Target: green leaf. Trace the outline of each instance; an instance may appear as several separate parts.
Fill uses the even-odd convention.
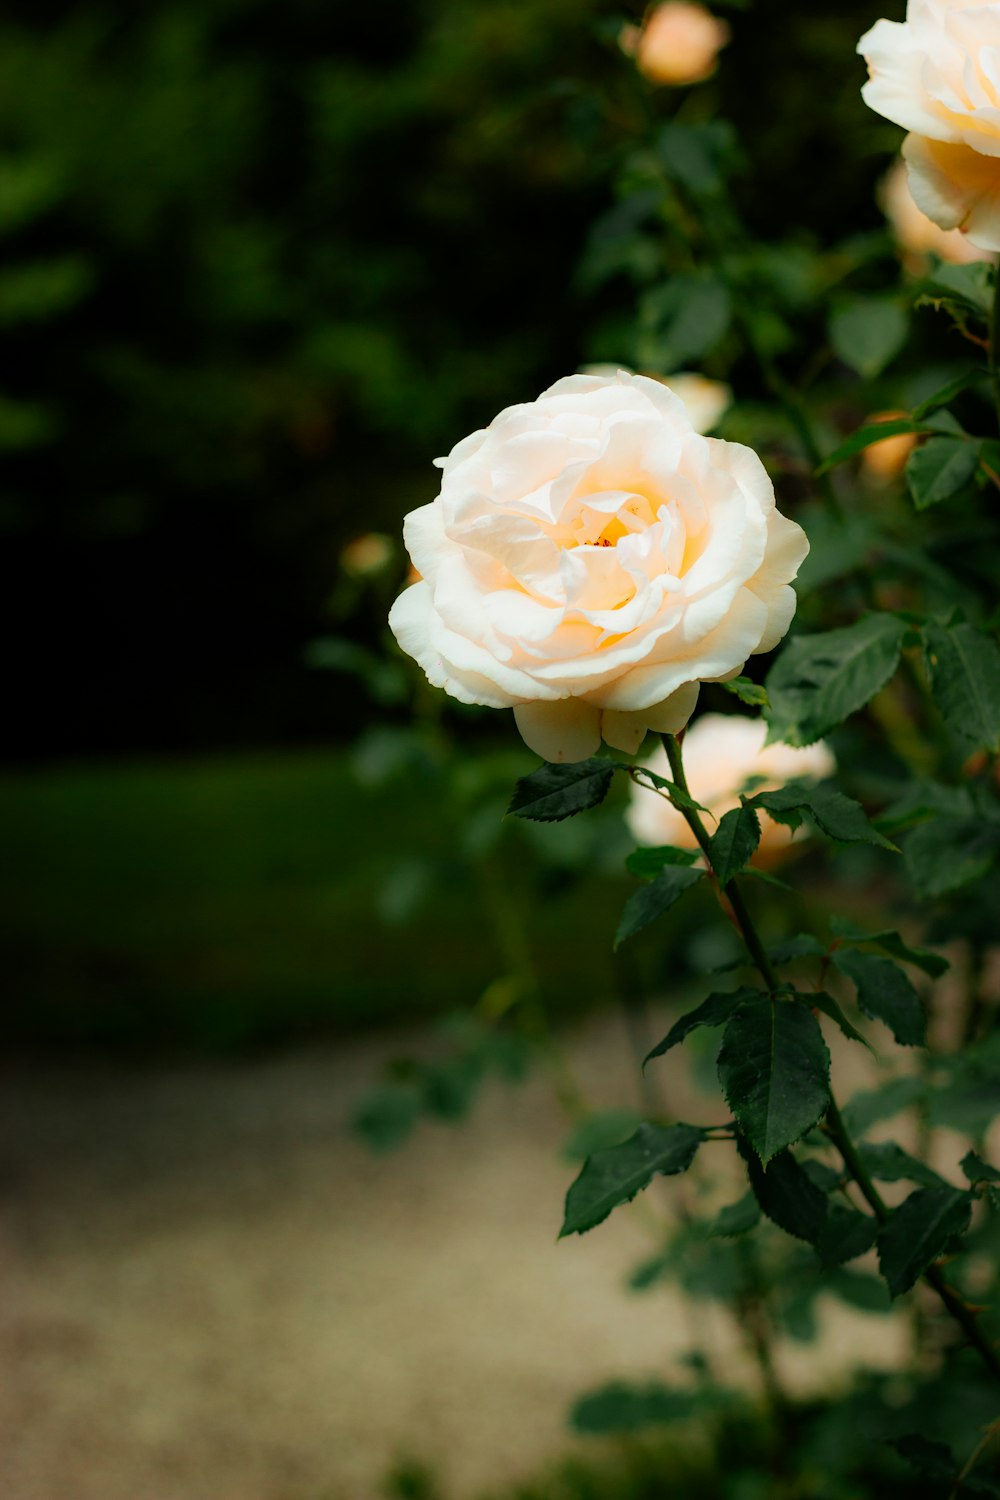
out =
[[[523,818],[539,821],[559,821],[599,805],[605,799],[613,778],[614,766],[608,761],[593,758],[569,764],[544,764],[528,776],[517,781],[507,812]]]
[[[405,1084],[388,1084],[372,1090],[365,1096],[352,1118],[352,1128],[365,1142],[370,1149],[379,1153],[391,1151],[402,1145],[412,1132],[422,1112],[422,1097],[417,1087]]]
[[[846,301],[831,314],[828,330],[831,344],[839,359],[866,379],[879,374],[901,350],[908,334],[908,321],[904,309],[893,299],[883,297],[859,296]]]
[[[829,1205],[828,1213],[817,1239],[816,1248],[823,1267],[834,1267],[845,1263],[867,1252],[875,1243],[878,1230],[878,1222],[873,1216],[843,1205],[834,1203]]]
[[[721,885],[725,887],[748,862],[756,851],[761,835],[759,820],[752,805],[744,801],[740,807],[731,810],[724,815],[710,843],[710,858],[713,869]]]
[[[615,1381],[578,1399],[571,1409],[570,1424],[577,1432],[594,1435],[640,1431],[650,1426],[690,1419],[697,1406],[697,1394],[688,1390],[671,1388],[655,1382],[644,1385],[634,1385],[621,1381]]]
[[[640,365],[672,372],[700,359],[720,343],[728,331],[732,316],[732,304],[729,289],[720,278],[707,271],[676,275],[645,294],[640,304],[637,349]]]
[[[906,1076],[889,1080],[875,1089],[858,1091],[849,1101],[842,1111],[845,1123],[852,1136],[864,1134],[872,1125],[893,1117],[922,1100],[926,1089],[926,1083],[918,1077]]]
[[[734,156],[735,138],[733,128],[727,121],[711,120],[689,124],[673,121],[662,128],[656,142],[657,154],[670,178],[695,195],[715,195],[724,188],[728,169]]]
[[[769,956],[773,964],[779,967],[795,959],[806,957],[823,957],[827,949],[812,934],[800,933],[789,938],[769,949]]]
[[[913,416],[869,423],[858,429],[832,452],[817,469],[817,474],[823,474],[854,457],[866,449],[893,436],[915,433],[922,434],[936,431],[935,424]]]
[[[883,1142],[877,1143],[863,1142],[858,1145],[859,1155],[870,1174],[878,1180],[891,1182],[910,1181],[924,1187],[939,1187],[948,1185],[942,1177],[926,1164],[913,1157],[894,1142]]]
[[[917,297],[916,306],[925,301],[946,305],[954,303],[968,310],[984,321],[988,320],[992,304],[993,289],[992,266],[983,262],[956,265],[942,262],[913,289]]]
[[[670,846],[636,848],[626,859],[626,867],[630,873],[639,878],[650,879],[656,876],[667,866],[675,865],[690,866],[696,863],[700,851],[677,848]]]
[[[1000,829],[984,821],[980,815],[960,816],[947,814],[937,816],[915,828],[903,844],[903,859],[907,874],[919,896],[931,900],[985,877],[995,863],[1000,849]]]
[[[1000,1172],[985,1161],[974,1152],[969,1150],[963,1158],[960,1164],[962,1172],[970,1183],[975,1184],[979,1182],[1000,1183]]]
[[[940,977],[950,968],[950,961],[931,950],[912,947],[905,943],[898,932],[891,930],[868,933],[848,919],[834,915],[830,922],[830,930],[845,943],[873,943],[891,955],[920,969],[934,979]]]
[[[828,1205],[826,1194],[813,1183],[790,1151],[781,1152],[764,1168],[747,1144],[739,1139],[738,1144],[745,1161],[752,1190],[764,1214],[787,1233],[812,1244],[817,1242],[827,1215]]]
[[[596,1113],[576,1125],[565,1142],[562,1151],[563,1158],[573,1161],[583,1161],[594,1153],[622,1143],[628,1137],[633,1134],[641,1122],[641,1118],[635,1109],[619,1108]]]
[[[802,783],[790,782],[780,789],[759,793],[751,799],[749,805],[762,808],[778,821],[797,827],[803,813],[809,814],[822,833],[839,842],[868,844],[892,850],[896,848],[872,824],[860,804],[829,786],[812,786]]]
[[[718,1059],[718,1071],[723,1092],[743,1132],[764,1164],[812,1127],[826,1108],[829,1097],[829,1054],[819,1026],[809,1009],[797,1002],[758,995],[748,1000],[728,1021]]]
[[[704,871],[677,865],[665,866],[656,878],[635,892],[627,901],[613,943],[615,951],[624,942],[650,925],[672,906],[683,894],[701,879]]]
[[[976,445],[967,439],[954,437],[934,436],[913,451],[907,459],[904,472],[910,494],[917,509],[922,510],[948,499],[961,492],[970,483],[978,467],[979,457]]]
[[[763,686],[755,683],[747,676],[738,676],[727,681],[717,682],[717,686],[737,697],[740,701],[750,706],[766,708],[768,704],[768,699],[766,691]]]
[[[713,1237],[730,1238],[739,1236],[755,1228],[760,1220],[760,1207],[752,1191],[736,1202],[725,1207],[718,1213],[709,1230],[709,1234]]]
[[[988,383],[990,377],[987,369],[970,369],[955,377],[926,398],[915,407],[912,414],[913,418],[918,421],[926,417],[940,408],[949,406],[954,399],[968,389]]]
[[[906,624],[893,614],[865,614],[852,626],[815,635],[795,637],[783,651],[768,676],[770,742],[782,740],[797,746],[807,745],[822,737],[871,700],[891,678],[898,665]]]
[[[587,1159],[581,1172],[567,1192],[564,1221],[559,1237],[587,1232],[607,1218],[614,1208],[633,1199],[657,1175],[676,1175],[689,1169],[703,1137],[703,1130],[683,1123],[666,1127],[644,1122],[628,1141],[595,1153]]]
[[[835,999],[826,992],[820,991],[798,996],[804,1002],[813,1006],[832,1019],[848,1039],[859,1042],[870,1051],[874,1051],[865,1037],[849,1020]]]
[[[969,1192],[947,1187],[918,1188],[890,1216],[879,1232],[877,1239],[880,1268],[893,1298],[908,1290],[927,1269],[949,1246],[952,1240],[967,1230],[971,1214],[972,1196]]]
[[[926,658],[934,698],[950,730],[973,747],[987,749],[994,753],[1000,752],[1000,652],[994,640],[967,623],[961,622],[945,626],[929,625],[925,628]]]
[[[794,892],[794,887],[767,871],[755,866],[751,865],[745,868],[742,874],[785,893]]]
[[[683,1041],[692,1030],[704,1026],[714,1027],[725,1024],[741,1005],[752,999],[767,998],[762,991],[750,988],[741,988],[734,991],[714,993],[693,1010],[680,1017],[660,1043],[645,1058],[643,1068],[651,1060],[664,1054]]]
[[[4,268],[0,275],[0,327],[27,322],[42,322],[52,319],[73,307],[87,295],[94,283],[94,273],[90,262],[80,255],[67,255]]]
[[[696,801],[675,783],[644,766],[639,766],[615,762],[613,767],[626,771],[633,779],[641,784],[645,782],[655,790],[666,792],[678,808],[707,813],[708,809]]]
[[[898,1043],[909,1046],[923,1046],[926,1036],[926,1020],[919,996],[902,970],[893,961],[853,950],[837,949],[832,956],[834,964],[856,986],[860,1009],[871,1018],[883,1021],[889,1028]]]

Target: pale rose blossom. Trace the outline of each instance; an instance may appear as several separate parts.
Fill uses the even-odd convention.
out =
[[[731,388],[723,382],[711,379],[697,372],[682,371],[667,376],[651,375],[682,400],[695,431],[707,435],[717,426],[723,415],[732,403],[733,395]],[[596,364],[583,367],[580,373],[602,377],[614,377],[622,367],[616,365]]]
[[[902,471],[910,454],[918,441],[917,433],[904,433],[890,436],[867,447],[861,454],[862,464],[871,476],[883,482],[897,478]],[[867,423],[887,422],[911,415],[903,411],[888,411],[874,414],[866,419]]]
[[[624,28],[620,38],[621,49],[634,57],[639,71],[654,84],[674,86],[688,85],[703,81],[715,71],[719,51],[727,44],[730,34],[728,26],[701,5],[684,0],[666,0],[650,12],[641,28],[631,26]]]
[[[882,180],[879,190],[879,202],[911,269],[918,273],[926,268],[926,256],[931,252],[946,262],[961,264],[990,258],[990,252],[976,247],[959,229],[943,230],[916,206],[909,187],[907,169],[903,160],[897,160]]]
[[[373,532],[356,537],[344,546],[340,555],[341,568],[352,577],[364,578],[373,576],[383,571],[392,563],[395,555],[395,548],[390,536]]]
[[[1000,0],[909,0],[904,23],[880,20],[861,38],[857,48],[868,64],[870,76],[861,93],[871,108],[909,131],[902,148],[911,192],[917,207],[943,230],[960,229],[973,244],[986,251],[1000,251]]]
[[[802,529],[777,511],[770,479],[752,449],[697,434],[681,401],[659,381],[619,371],[613,378],[577,375],[560,380],[535,401],[509,408],[438,461],[443,471],[439,497],[406,517],[403,538],[422,580],[404,591],[393,605],[389,622],[402,648],[417,660],[431,682],[463,702],[513,708],[522,738],[545,760],[574,761],[593,754],[604,740],[634,754],[647,731],[678,732],[695,707],[701,681],[734,676],[752,653],[772,650],[788,628],[796,603],[791,583],[809,548]]]
[[[739,805],[741,791],[751,778],[762,778],[753,790],[775,790],[793,779],[821,780],[832,775],[836,767],[832,753],[823,741],[801,749],[778,743],[765,746],[767,727],[765,721],[736,715],[707,714],[698,719],[685,735],[683,750],[686,775],[691,795],[717,819]],[[687,849],[697,848],[696,840],[683,816],[662,795],[633,783],[626,818],[631,832],[639,843],[652,846],[670,845]],[[795,837],[791,829],[760,813],[761,839],[758,854],[766,862],[783,856]],[[669,779],[671,774],[664,748],[660,747],[645,763],[653,771]]]

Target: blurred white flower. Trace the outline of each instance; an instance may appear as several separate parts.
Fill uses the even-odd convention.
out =
[[[697,720],[685,735],[683,746],[685,771],[691,795],[717,819],[740,804],[740,793],[752,778],[758,779],[754,790],[774,790],[794,779],[822,780],[835,772],[835,760],[824,741],[799,749],[780,742],[765,746],[767,727],[763,719],[734,715],[706,714]],[[683,816],[660,794],[633,784],[626,816],[630,831],[639,843],[652,846],[670,845],[688,849],[697,848],[695,838]],[[757,857],[766,863],[783,857],[796,835],[789,828],[760,813],[761,841]],[[671,778],[665,750],[661,747],[643,764],[664,777]]]

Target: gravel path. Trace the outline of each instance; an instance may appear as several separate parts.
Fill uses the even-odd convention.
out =
[[[530,1472],[571,1446],[563,1421],[572,1396],[609,1376],[661,1374],[687,1345],[690,1315],[673,1299],[624,1295],[621,1279],[650,1244],[639,1218],[621,1213],[585,1239],[555,1244],[561,1200],[572,1171],[556,1154],[566,1130],[543,1080],[488,1090],[469,1124],[455,1130],[429,1124],[398,1154],[375,1159],[349,1135],[344,1122],[386,1056],[407,1046],[397,1037],[249,1062],[134,1070],[92,1065],[6,1072],[0,1095],[0,1272],[5,1290],[0,1311],[0,1492],[6,1500],[376,1500],[391,1463],[408,1455],[434,1463],[458,1500]],[[635,1068],[617,1021],[590,1025],[573,1043],[574,1058],[597,1100],[619,1104],[633,1096]],[[899,1343],[885,1322],[838,1313],[823,1371],[836,1369],[839,1348],[892,1362]],[[742,1368],[738,1345],[720,1314],[704,1328],[731,1368]],[[798,1356],[783,1349],[781,1366],[794,1380]]]

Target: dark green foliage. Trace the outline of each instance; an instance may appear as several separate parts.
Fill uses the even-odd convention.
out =
[[[943,956],[924,948],[916,948],[904,942],[899,933],[892,930],[873,932],[867,932],[848,919],[834,915],[830,922],[830,930],[840,941],[857,944],[873,943],[892,956],[917,967],[934,979],[940,977],[950,968],[949,961]]]
[[[638,309],[637,364],[668,373],[698,360],[716,346],[727,333],[732,315],[731,295],[725,283],[711,272],[676,275],[654,288],[642,298]]]
[[[666,846],[638,848],[626,858],[626,867],[630,873],[641,879],[649,879],[658,875],[665,866],[672,865],[691,866],[699,859],[698,851],[687,850]]]
[[[734,991],[714,993],[693,1010],[682,1016],[671,1028],[664,1039],[647,1055],[645,1063],[664,1054],[683,1041],[692,1030],[702,1026],[714,1027],[724,1025],[737,1010],[749,1000],[767,998],[762,991],[748,988],[741,988]]]
[[[907,484],[916,508],[922,510],[958,495],[968,486],[978,467],[979,457],[976,445],[968,439],[955,437],[935,436],[916,448],[907,459],[905,472]]]
[[[617,1381],[576,1400],[570,1414],[570,1425],[578,1432],[593,1435],[636,1432],[649,1427],[687,1419],[698,1409],[698,1397],[689,1390],[675,1389],[656,1383],[640,1386]]]
[[[654,879],[631,895],[625,907],[614,940],[615,950],[628,939],[649,926],[665,912],[688,890],[701,879],[704,871],[679,865],[666,865]]]
[[[856,456],[867,448],[894,436],[915,433],[924,433],[934,430],[934,424],[915,414],[911,417],[900,417],[867,424],[861,427],[835,449],[820,467],[819,473],[826,472]]]
[[[995,752],[1000,751],[1000,652],[994,640],[967,623],[959,622],[946,626],[928,625],[924,632],[928,669],[935,700],[950,730],[971,748],[982,748]]]
[[[742,702],[750,706],[767,708],[768,700],[766,690],[747,676],[738,676],[722,682],[718,686],[735,696]]]
[[[917,894],[924,899],[933,899],[947,894],[982,878],[993,868],[1000,853],[1000,823],[986,819],[978,811],[971,811],[966,816],[944,813],[934,816],[913,830],[903,843],[903,858],[907,874]]]
[[[733,1204],[728,1205],[719,1212],[712,1224],[709,1231],[711,1235],[725,1238],[736,1237],[756,1228],[760,1220],[760,1207],[753,1193],[749,1193]]]
[[[764,1214],[774,1223],[794,1237],[816,1245],[825,1223],[828,1206],[826,1193],[817,1186],[790,1151],[781,1152],[764,1168],[753,1151],[741,1143],[741,1152],[745,1161],[752,1190]]]
[[[841,1265],[867,1252],[874,1245],[878,1228],[878,1221],[871,1215],[837,1203],[831,1203],[816,1242],[816,1248],[821,1264],[826,1268]]]
[[[781,652],[766,681],[769,702],[770,739],[806,746],[825,735],[866,704],[889,681],[897,667],[906,626],[892,614],[866,614],[851,626],[818,634],[795,637]]]
[[[871,823],[860,804],[831,787],[825,785],[815,786],[793,782],[779,789],[760,793],[750,800],[750,806],[763,808],[777,820],[794,828],[799,826],[803,815],[809,815],[823,834],[834,840],[847,843],[865,843],[888,849],[895,848]]]
[[[726,1098],[744,1133],[764,1165],[814,1125],[826,1107],[829,1096],[829,1054],[816,1019],[803,1003],[760,995],[747,1000],[728,1022],[718,1060],[719,1079]]]
[[[928,1187],[938,1187],[946,1185],[943,1178],[931,1168],[908,1153],[894,1142],[866,1143],[858,1145],[859,1154],[869,1174],[877,1180],[892,1182],[906,1180]]]
[[[724,814],[715,833],[711,839],[710,856],[712,867],[723,888],[751,859],[759,844],[761,833],[759,820],[753,806],[744,801],[740,806]]]
[[[926,1033],[926,1020],[920,998],[907,977],[899,967],[889,960],[855,950],[837,949],[832,956],[838,969],[848,977],[857,989],[859,1007],[867,1016],[885,1022],[900,1045],[919,1046],[924,1044]]]
[[[518,780],[507,811],[520,817],[545,822],[562,820],[599,805],[605,798],[613,780],[614,768],[609,762],[594,758],[569,764],[544,764],[528,776]]]
[[[641,1118],[635,1110],[620,1108],[600,1112],[590,1116],[575,1126],[564,1144],[562,1153],[565,1158],[574,1161],[583,1161],[592,1154],[623,1142],[626,1138],[633,1134],[641,1122]]]
[[[946,1187],[920,1187],[891,1213],[877,1237],[880,1268],[893,1298],[910,1289],[934,1261],[947,1250],[955,1238],[964,1234],[970,1221],[972,1199],[970,1193]]]
[[[963,1172],[969,1182],[975,1184],[980,1182],[995,1183],[1000,1183],[1000,1172],[971,1150],[963,1158],[960,1164]]]
[[[870,1047],[865,1037],[850,1021],[837,1001],[830,995],[822,990],[798,996],[803,1003],[809,1004],[829,1017],[849,1039]]]
[[[563,1226],[559,1235],[582,1234],[600,1223],[619,1205],[630,1201],[657,1175],[675,1175],[688,1170],[703,1138],[703,1131],[690,1125],[660,1126],[644,1122],[629,1140],[591,1155],[567,1193]]]
[[[880,373],[900,351],[906,340],[909,329],[907,316],[902,306],[892,297],[852,297],[835,308],[829,320],[829,336],[835,355],[862,376],[868,379]]]

